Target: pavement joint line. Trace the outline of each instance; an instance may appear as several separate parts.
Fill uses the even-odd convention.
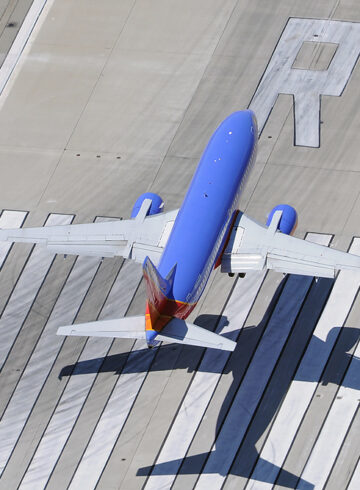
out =
[[[34,32],[34,28],[46,4],[50,0],[34,0],[10,49],[0,69],[0,94],[1,104],[4,100],[2,95],[7,84],[17,65],[26,45],[30,39],[33,32]]]
[[[305,479],[310,481],[317,486],[325,486],[328,476],[330,475],[338,454],[354,419],[359,404],[358,402],[359,390],[350,385],[355,381],[355,375],[357,371],[357,359],[360,353],[360,342],[358,338],[356,348],[348,365],[341,384],[338,388],[317,438],[304,467],[298,487],[303,488],[303,484]]]
[[[237,393],[255,354],[258,346],[265,332],[274,310],[278,303],[287,281],[287,277],[280,281],[273,293],[271,301],[267,305],[260,321],[257,326],[261,326],[261,330],[255,341],[251,343],[251,348],[248,349],[248,354],[239,374],[233,377],[233,381],[229,389],[223,402],[220,414],[217,419],[216,426],[212,440],[207,443],[202,455],[206,455],[202,464],[201,470],[197,469],[194,473],[199,477],[206,463],[214,441],[218,436],[225,422]],[[211,408],[211,404],[216,397],[216,392],[224,374],[229,374],[228,364],[232,362],[232,357],[230,356],[223,369],[209,403],[201,418],[201,420],[191,440],[177,472],[175,476],[175,487],[179,477],[182,477],[184,465],[186,467],[191,459],[190,453],[194,442],[196,446],[196,438],[203,435],[198,436],[198,432],[202,430],[202,425],[207,424],[204,421],[208,409]],[[262,304],[261,295],[265,281],[268,277],[268,271],[266,271],[260,287],[257,291],[250,308],[246,313],[246,317],[243,323],[244,327],[240,331],[237,340],[238,344],[242,345],[243,337],[246,333],[248,320],[258,300]],[[230,297],[230,301],[234,302],[235,308],[237,308],[236,291],[234,297]],[[226,403],[226,412],[220,420],[221,411],[223,412],[225,403]],[[177,487],[181,488],[181,479]],[[244,279],[241,279],[239,286],[243,283]],[[236,312],[233,318],[233,322],[236,317]],[[242,359],[244,356],[245,352],[242,352]],[[238,291],[238,296],[243,296]],[[184,474],[188,473],[185,468]],[[160,467],[158,472],[162,473]],[[243,309],[239,307],[239,312]],[[189,423],[190,422],[186,422],[185,426]],[[230,312],[230,319],[232,315]]]
[[[357,464],[354,470],[349,484],[347,488],[347,490],[358,490],[360,483],[360,456],[357,463]]]
[[[331,293],[334,281],[327,279],[322,280],[331,282],[320,286],[321,296],[317,293],[318,284],[313,281],[307,297],[290,334],[270,378],[259,405],[249,426],[248,431],[242,442],[226,479],[229,488],[233,488],[236,481],[235,475],[239,475],[243,478],[248,478],[252,472],[259,459],[262,448],[266,442],[268,435],[275,420],[276,412],[279,408],[310,341],[322,311]],[[290,486],[294,484],[294,476],[287,473],[287,480]],[[309,311],[312,311],[309,319]]]
[[[35,246],[30,253],[5,307],[0,320],[0,329],[2,340],[0,346],[0,372],[31,309],[34,302],[51,267],[55,256],[42,248],[41,246]],[[65,224],[70,221],[73,215],[53,215],[46,221],[45,226],[54,223]],[[21,309],[18,305],[21,304]]]
[[[134,0],[119,34],[112,47],[109,51],[107,56],[103,64],[100,72],[97,79],[94,84],[84,105],[79,115],[65,144],[64,143],[64,148],[59,157],[57,163],[54,167],[52,172],[48,179],[48,181],[39,197],[37,205],[39,205],[47,191],[51,181],[56,172],[72,138],[76,130],[81,119],[87,108],[90,101],[94,94],[99,82],[102,78],[104,71],[119,40],[135,6],[137,0]]]
[[[159,349],[155,349],[142,352],[145,342],[137,340],[130,354],[126,364],[116,383],[104,409],[82,458],[72,479],[69,489],[78,489],[86,474],[87,488],[95,488],[100,479],[109,458],[139,393],[149,370],[158,350]],[[126,397],[123,393],[127,393]]]
[[[110,289],[109,295],[112,289],[112,286]],[[25,486],[24,488],[26,488]],[[324,235],[323,234],[323,236],[324,236]]]
[[[31,488],[33,484],[46,486],[71,434],[103,363],[105,358],[108,354],[113,342],[112,338],[107,339],[101,338],[89,338],[84,346],[73,371],[52,415],[21,483],[20,488]],[[105,320],[108,316],[107,311],[109,306],[117,301],[116,313],[112,307],[110,316],[122,316],[127,309],[126,304],[131,301],[132,291],[136,289],[140,279],[138,266],[128,261],[122,275],[117,277],[103,306],[99,318]],[[133,274],[136,270],[138,274],[134,275],[133,287],[129,290],[131,298],[128,298],[121,303],[116,299],[118,295],[118,289],[121,288],[129,274]],[[95,355],[99,360],[91,373],[82,374],[82,364]],[[56,440],[52,437],[56,433]],[[76,396],[76,403],[73,402]]]
[[[182,99],[181,109],[186,108],[185,122],[177,128],[177,121],[174,129],[177,128],[177,138],[175,139],[175,146],[186,148],[185,151],[197,152],[199,147],[195,132],[199,126],[204,125],[206,131],[208,131],[212,119],[223,112],[225,107],[237,107],[249,98],[247,94],[251,94],[254,82],[256,84],[262,65],[266,62],[287,17],[302,14],[303,17],[337,17],[340,21],[343,18],[359,21],[359,9],[356,0],[349,0],[345,4],[339,0],[333,0],[325,5],[321,1],[313,5],[297,2],[299,5],[284,5],[281,8],[275,0],[260,9],[259,2],[240,2],[235,0],[227,0],[221,4],[221,7],[213,0],[207,3],[205,8],[194,9],[194,14],[188,19],[188,25],[183,25],[181,35],[177,38],[177,27],[180,25],[184,14],[182,0],[175,0],[171,10],[167,8],[166,2],[156,2],[151,6],[151,16],[145,1],[136,2],[132,16],[129,19],[124,34],[117,47],[114,59],[124,45],[129,47],[126,53],[123,52],[121,59],[130,63],[138,62],[138,57],[132,54],[132,48],[144,46],[144,51],[149,51],[150,54],[163,51],[159,47],[169,48],[168,53],[178,53],[184,46],[190,46],[185,55],[193,56],[194,50],[197,54],[197,43],[201,42],[201,47],[207,43],[207,49],[203,49],[205,54],[212,49],[220,33],[220,47],[214,53],[210,53],[206,75],[202,79],[200,87],[196,87],[196,77],[184,78],[184,90],[187,98],[191,98],[189,107],[186,108],[186,99]],[[121,8],[117,8],[118,22],[114,21],[111,8],[108,12],[106,7],[100,5],[98,9],[83,7],[86,2],[61,2],[61,0],[56,0],[55,8],[52,8],[40,33],[34,42],[36,31],[39,32],[40,21],[45,18],[44,11],[31,34],[0,98],[0,106],[8,96],[2,110],[4,131],[3,136],[4,144],[7,140],[26,145],[18,154],[19,160],[26,158],[27,153],[31,158],[25,162],[29,164],[37,159],[36,152],[29,152],[30,146],[43,146],[47,133],[56,131],[50,113],[38,114],[43,117],[39,128],[38,123],[32,124],[37,117],[37,113],[24,113],[27,123],[21,124],[22,98],[17,101],[16,94],[21,90],[21,95],[25,92],[29,78],[28,65],[32,65],[32,55],[39,48],[47,54],[57,51],[65,43],[70,50],[80,45],[87,44],[87,41],[92,40],[90,48],[98,49],[102,41],[111,48],[113,39],[115,39],[132,3],[132,0],[126,0]],[[123,147],[136,148],[130,153],[132,155],[139,150],[136,147],[136,139],[140,133],[136,131],[138,123],[141,130],[150,122],[149,133],[145,131],[145,136],[151,136],[157,129],[153,114],[143,114],[140,108],[139,114],[132,119],[132,112],[142,100],[137,93],[133,78],[134,74],[126,80],[126,76],[117,79],[116,76],[109,77],[109,90],[96,92],[93,101],[90,101],[88,109],[78,124],[78,131],[74,134],[76,140],[83,150],[86,150],[88,142],[90,146],[96,141],[104,141],[104,149],[113,147],[112,144],[122,143],[123,136],[127,138],[126,131],[123,133],[123,128],[126,128],[126,121],[130,115],[134,130],[129,133],[130,138]],[[125,431],[106,466],[98,484],[99,488],[117,486],[122,488],[136,488],[141,486],[141,480],[145,480],[136,476],[136,470],[155,458],[161,443],[164,443],[166,431],[159,432],[153,440],[149,437],[149,433],[155,436],[154,423],[147,433],[148,436],[136,453],[137,457],[129,469],[127,481],[122,481],[121,474],[128,464],[117,461],[122,449],[122,442],[125,441],[125,436],[137,435],[136,431],[142,431],[141,416],[145,417],[147,422],[147,396],[151,394],[150,377],[147,379],[148,384],[143,386],[140,393],[142,396],[129,414],[132,418],[126,422]],[[295,200],[299,200],[299,215],[303,210],[309,217],[309,226],[316,221],[321,223],[321,229],[330,229],[338,223],[347,227],[338,233],[338,236],[343,234],[343,230],[349,230],[345,237],[339,236],[340,241],[356,233],[356,210],[359,209],[360,193],[357,195],[357,176],[349,172],[348,179],[340,179],[345,181],[343,186],[334,189],[334,199],[328,200],[329,213],[316,218],[312,210],[314,203],[326,198],[329,194],[322,191],[327,190],[327,187],[321,188],[321,182],[319,184],[319,192],[309,196],[304,203],[305,196],[301,194],[301,189],[295,186],[292,194]],[[93,425],[98,420],[100,409],[103,408],[109,392],[100,382],[105,378],[108,382],[112,376],[112,372],[107,372],[103,379],[99,376],[99,383],[90,392],[92,397],[83,412],[81,412],[80,422],[72,438],[67,443],[54,473],[49,479],[48,488],[68,486],[60,484],[65,481],[70,481],[75,465],[81,457],[81,452],[85,445],[85,436],[82,437],[81,430],[85,429],[88,415],[91,420],[91,425],[86,432],[86,437],[89,436]],[[271,189],[260,196],[269,201],[279,196],[284,189],[285,195],[288,190],[288,178],[301,173],[301,169],[285,169],[273,168],[273,172],[268,173],[272,159],[275,159],[279,146],[283,146],[284,156],[289,161],[296,159],[296,149],[292,148],[291,136],[284,133],[284,126],[281,127],[282,114],[287,111],[278,110],[272,113],[268,126],[274,127],[274,140],[276,139],[276,148],[271,147],[271,140],[264,146],[264,154],[271,150],[271,158],[266,160],[267,171],[261,171],[262,184],[269,184],[268,179],[271,173],[280,175],[272,194]],[[324,163],[329,154],[335,158],[338,151],[342,150],[341,144],[347,143],[347,136],[353,130],[346,125],[352,120],[355,113],[354,101],[355,91],[351,90],[346,101],[344,96],[343,100],[338,101],[337,107],[341,109],[336,111],[336,107],[329,109],[329,115],[338,115],[338,119],[327,130],[335,129],[331,139],[319,150],[317,157],[301,151],[309,161],[304,164],[313,162],[315,168],[318,166],[311,160],[318,160],[319,168]],[[35,455],[35,444],[39,439],[29,444],[30,437],[40,437],[46,421],[41,425],[41,430],[37,431],[40,409],[44,409],[47,416],[51,411],[43,402],[48,401],[48,397],[39,398],[32,417],[28,419],[26,433],[24,433],[17,446],[17,450],[0,482],[5,486],[11,488],[18,477],[15,475],[22,457],[26,463]],[[6,283],[12,284],[7,288],[9,293],[16,278],[15,275],[9,280],[11,271],[16,272],[17,277],[26,257],[24,252],[31,249],[22,249],[17,244],[6,259],[6,269],[3,270]],[[34,76],[37,90],[39,91],[39,100],[35,96],[31,104],[25,103],[25,110],[34,110],[35,104],[41,102],[51,95],[42,82],[41,75],[43,69],[47,73],[47,66],[32,66],[30,79]],[[360,488],[360,464],[357,469],[357,485],[354,484],[356,474],[356,456],[351,463],[337,460],[340,467],[339,471],[345,482],[345,473],[348,474],[347,483],[353,475],[353,490]],[[218,415],[216,412],[222,402],[225,389],[219,389],[212,400],[214,409],[202,426],[213,435],[212,429],[215,424],[211,425]],[[161,116],[172,121],[177,117],[179,107],[179,93],[171,93],[171,100],[168,101],[172,104],[167,106],[165,111],[161,108]],[[117,98],[121,111],[112,111],[111,102],[109,106],[101,104],[118,96],[119,89],[123,89],[125,94],[134,90],[137,99],[133,105],[132,99],[125,96],[123,105]],[[134,175],[130,179],[125,164],[124,170],[126,173],[123,177],[126,189],[121,186],[120,193],[125,192],[136,193],[136,182],[138,182],[138,170],[134,165]],[[7,360],[7,371],[11,371],[13,361],[19,362],[22,350],[19,340],[24,339],[27,329],[24,328],[11,357]],[[80,194],[76,196],[74,206],[70,201],[64,204],[73,209],[78,205],[86,213],[86,209],[90,202],[87,196]],[[174,402],[168,413],[166,428],[162,419],[155,421],[159,430],[170,427],[177,412]],[[46,386],[46,395],[56,392],[56,374],[53,370]],[[51,296],[52,305],[60,288],[55,290],[48,281],[43,289],[44,297]],[[44,149],[40,153],[41,159],[50,161],[50,158],[55,166],[62,149],[58,151],[44,154]],[[48,189],[54,189],[55,194],[63,183],[61,177],[64,161],[59,163],[60,179],[53,179]],[[116,128],[113,135],[100,131],[105,123],[105,128],[109,121],[113,120],[114,127],[120,128],[120,140],[116,134]],[[3,172],[3,183],[4,189],[17,170],[6,167]],[[38,190],[35,171],[29,181],[29,186],[33,186],[31,191],[35,195],[35,202],[41,190]],[[164,161],[160,172],[160,183],[165,180],[171,170],[167,166],[169,162]],[[150,84],[159,74],[157,65],[151,58],[143,60],[156,69],[156,73],[149,74]],[[179,488],[185,482],[184,487],[186,488],[186,481],[191,481],[193,476],[184,474],[177,482],[175,481],[174,488]],[[82,177],[82,168],[86,167],[86,159],[94,157],[89,154],[78,160],[80,177]],[[356,140],[346,145],[346,155],[350,156],[355,154]],[[76,95],[76,90],[79,88],[75,82],[66,95],[65,102]],[[192,165],[184,165],[180,183],[189,176]],[[109,209],[106,199],[109,201],[109,195],[96,195],[92,204],[95,205],[95,200],[102,197],[102,205]],[[126,462],[133,456],[134,444],[132,440],[127,447]],[[176,386],[168,387],[164,397],[170,399],[175,395]],[[299,456],[299,465],[303,466],[307,460],[298,451],[294,451],[293,456]],[[314,173],[311,170],[302,172],[307,185]],[[243,484],[242,475],[232,474],[233,482],[238,481],[239,487]],[[60,353],[62,359],[67,355],[70,339]],[[158,140],[151,143],[150,157],[153,158],[152,150],[157,151]],[[116,180],[107,182],[111,192],[115,193]],[[201,434],[197,433],[192,454],[195,454],[196,442],[199,446],[203,442],[198,440]],[[168,131],[169,125],[161,120],[160,135],[162,130]],[[255,199],[253,205],[259,214],[261,201]],[[187,373],[177,373],[182,381],[188,381]],[[136,299],[129,312],[133,312],[140,305]],[[69,112],[64,103],[60,110],[67,117]],[[139,424],[131,429],[129,426],[130,421],[137,423],[137,417],[140,416]],[[52,204],[50,208],[55,209],[54,206],[61,210],[61,201]],[[347,165],[341,157],[338,166],[344,168]],[[335,479],[328,488],[338,489]],[[25,138],[19,143],[18,137],[24,130]],[[18,196],[21,201],[27,201],[28,198],[25,192],[23,196]],[[257,191],[262,187],[261,180],[256,181]],[[318,182],[322,180],[320,177],[329,175],[326,172],[320,172]],[[117,342],[112,351],[116,352],[121,350]],[[169,94],[159,91],[159,100],[164,93],[166,101]],[[91,180],[90,189],[96,187],[96,180]],[[357,319],[358,309],[353,306],[353,312],[357,314],[351,318]],[[339,207],[335,201],[338,197],[344,205]],[[249,46],[252,59],[248,59],[246,52]],[[343,177],[344,175],[335,172],[332,174],[336,181],[336,176]],[[59,394],[51,405],[51,410],[55,402],[61,400]],[[51,0],[47,1],[44,8],[48,11]],[[262,169],[259,165],[253,183]],[[76,342],[73,348],[76,356],[81,353],[76,349]],[[2,146],[4,160],[8,151]],[[161,372],[158,378],[164,383],[165,379]],[[44,209],[47,205],[44,200],[39,207]],[[228,80],[227,74],[234,75],[234,80]],[[195,97],[191,98],[191,90],[196,89]],[[36,315],[35,309],[41,304],[38,301],[32,311]],[[227,55],[233,55],[233,60],[224,59]],[[100,108],[98,120],[96,116],[98,103]],[[106,367],[117,364],[110,360]],[[290,127],[291,121],[288,119],[285,129]],[[251,200],[254,200],[259,193],[252,194]],[[271,274],[271,279],[274,283],[278,280]],[[358,448],[354,441],[350,445],[353,448]],[[220,302],[218,298],[214,298],[217,307]],[[13,4],[24,0],[10,0]],[[177,9],[182,9],[177,20]],[[222,30],[225,21],[228,20],[228,25]],[[175,366],[175,369],[181,369],[181,363]],[[354,201],[355,205],[349,213],[349,209]],[[58,89],[60,84],[56,82],[54,88]],[[175,29],[169,29],[173,21]],[[45,126],[45,132],[37,132]],[[157,164],[161,163],[162,155],[158,159]],[[30,356],[26,355],[23,361],[27,361]],[[154,394],[153,404],[158,400]],[[151,184],[151,175],[146,181]],[[108,203],[112,210],[114,203]],[[260,298],[266,301],[264,293]],[[309,424],[310,431],[315,425]],[[116,464],[118,463],[119,472],[116,471]],[[354,219],[352,221],[349,217],[351,213]],[[18,257],[21,262],[14,263]],[[225,380],[220,388],[226,386]],[[231,10],[235,2],[235,11]],[[104,397],[98,394],[106,392]],[[23,471],[26,469],[24,464],[21,469]],[[153,23],[147,21],[152,17]],[[20,123],[17,129],[16,122],[19,121]],[[23,206],[29,209],[31,208],[26,204]],[[163,66],[167,69],[167,61]],[[10,124],[4,119],[8,117]],[[67,175],[63,175],[66,183]],[[263,287],[263,291],[271,290]],[[256,308],[254,308],[254,316],[256,316]],[[9,153],[16,154],[12,149]],[[144,77],[144,82],[147,82],[147,77]],[[26,4],[32,0],[25,0]],[[33,137],[35,132],[39,136]],[[141,461],[145,464],[136,464]],[[34,139],[39,143],[34,144]],[[111,379],[111,384],[116,382]],[[324,417],[323,411],[320,418]],[[87,66],[84,66],[84,70],[87,70]],[[76,114],[73,123],[76,122]],[[277,130],[280,130],[280,138]],[[51,137],[49,143],[52,146]],[[5,168],[7,162],[3,162]],[[30,321],[24,327],[30,325]],[[13,382],[7,386],[13,386]],[[67,37],[69,34],[70,44]],[[85,44],[83,37],[86,36]],[[230,90],[225,89],[230,86]],[[41,165],[41,161],[36,162]]]
[[[286,477],[287,469],[286,468],[288,459],[292,451],[297,438],[302,429],[302,427],[307,417],[311,416],[309,414],[312,407],[311,406],[315,399],[315,397],[320,397],[323,395],[317,394],[315,390],[305,411],[293,440],[290,444],[284,460],[278,471],[275,482],[275,485],[281,485],[282,479]],[[303,473],[305,468],[316,445],[328,415],[331,410],[332,406],[336,399],[336,396],[341,386],[340,384],[329,402],[328,406],[320,427],[313,442],[310,450],[306,453],[307,455],[303,457],[304,461],[301,470],[299,471],[298,480],[296,484],[296,488],[308,488],[309,481],[303,479]],[[276,422],[276,417],[272,424],[265,442],[262,446],[261,451],[264,449],[270,434],[274,427]],[[255,470],[257,465],[262,465],[260,454],[256,464],[252,469],[252,474]],[[245,489],[252,488],[251,484],[252,484],[251,476],[249,476],[249,482]],[[333,469],[333,465],[326,477],[329,478]],[[266,483],[262,483],[262,489],[271,488],[266,486]],[[348,428],[350,430],[351,423]],[[331,353],[329,357],[330,358],[332,353]],[[317,388],[319,388],[319,383]],[[303,354],[304,357],[305,352]]]
[[[336,342],[339,332],[334,334],[330,340],[322,339],[323,336],[328,334],[328,324],[332,324],[335,313],[330,309],[338,304],[338,300],[343,293],[344,296],[343,284],[347,283],[346,298],[342,300],[343,310],[336,309],[336,323],[343,323],[348,315],[353,303],[353,298],[358,292],[358,276],[346,273],[351,271],[341,271],[338,276],[321,316],[315,328],[313,336],[303,356],[294,378],[287,392],[267,439],[259,455],[261,459],[255,467],[246,487],[247,489],[254,488],[271,488],[281,471],[275,468],[281,468],[288,455],[288,450],[292,443],[311,401],[317,385],[317,380],[320,376]],[[315,338],[323,342],[321,354],[315,350],[317,346]],[[313,381],[300,381],[305,377],[310,367]],[[273,468],[263,467],[261,461],[271,461]],[[360,244],[355,242],[349,251],[354,253],[354,248],[359,249]],[[352,282],[350,292],[348,297],[348,289],[351,277]],[[277,447],[277,453],[273,454],[273,447]],[[345,299],[352,299],[350,305],[348,301],[344,303]],[[284,431],[286,426],[286,438]],[[283,425],[286,418],[287,423]],[[296,413],[293,412],[296,406]]]
[[[215,389],[221,376],[222,371],[229,357],[228,353],[206,350],[199,369],[193,378],[189,388],[183,400],[177,416],[174,420],[171,428],[168,433],[164,444],[157,458],[153,469],[145,485],[146,489],[156,488],[160,485],[171,486],[175,479],[183,459],[190,445],[194,435],[200,423],[199,416],[203,417],[209,402],[208,398],[213,395]],[[261,287],[263,282],[263,278],[261,274],[258,279],[254,278],[249,279],[254,283],[254,295],[250,292],[252,300],[249,302],[248,309],[250,311],[257,295],[258,291]],[[174,467],[170,469],[171,475],[164,475],[158,474],[157,465],[170,459],[174,461],[173,465]],[[213,366],[216,362],[221,366],[216,373],[206,373],[206,366]],[[229,300],[228,310],[232,308],[231,303],[239,303],[236,299],[235,287],[233,293]],[[245,282],[237,282],[237,289],[241,291],[245,287],[249,280]],[[247,316],[247,310],[241,315],[240,328],[245,323]],[[206,385],[205,392],[207,396],[198,398],[199,390],[204,391],[205,381]],[[227,316],[229,313],[225,306],[224,312]],[[198,411],[195,400],[200,404]],[[181,444],[178,436],[181,432]],[[227,331],[226,326],[222,331],[223,333]],[[194,397],[194,403],[189,402]],[[188,430],[184,433],[184,427]],[[192,427],[196,424],[196,428]]]
[[[157,170],[154,175],[153,179],[149,187],[150,191],[156,180],[156,179],[161,169],[164,164],[167,157],[172,156],[169,153],[176,136],[178,130],[185,119],[186,114],[191,105],[200,85],[202,80],[211,61],[211,59],[220,43],[226,29],[236,8],[239,3],[239,0],[236,0],[232,9],[224,26],[216,44],[211,54],[210,55],[207,63],[203,70],[202,74],[198,81],[191,97],[187,105],[184,110],[183,115],[178,125],[178,127],[169,143],[168,149],[165,153],[161,162]]]
[[[2,210],[0,218],[0,228],[8,227],[15,228],[19,228],[23,225],[25,220],[28,213],[23,211]],[[2,267],[5,262],[12,247],[12,243],[2,243],[0,246],[0,272]]]
[[[51,314],[25,369],[9,402],[0,423],[0,432],[5,432],[4,439],[6,443],[1,450],[1,474],[7,464],[31,413],[44,386],[55,361],[62,347],[64,340],[58,337],[51,331],[59,322],[59,317],[67,316],[66,322],[70,322],[75,319],[83,300],[87,293],[94,276],[97,272],[100,262],[98,258],[80,257],[75,263],[67,281],[62,290]],[[15,415],[17,423],[11,421]],[[76,293],[72,290],[77,283]],[[21,408],[17,405],[22,399]],[[37,362],[38,357],[43,362]],[[46,350],[47,355],[43,356]],[[27,395],[23,394],[24,389]],[[38,379],[38,384],[34,381]],[[26,398],[27,403],[23,403]]]
[[[273,312],[263,336],[258,344],[251,363],[244,376],[230,408],[229,413],[213,445],[203,470],[196,483],[196,488],[203,488],[211,486],[213,489],[222,487],[227,473],[232,464],[239,446],[248,429],[251,418],[269,381],[274,367],[294,323],[303,305],[312,282],[313,278],[309,277],[290,275],[274,311]],[[257,387],[255,391],[253,389],[255,378]],[[325,237],[318,237],[318,241],[322,241]],[[281,320],[281,329],[277,324]],[[288,297],[293,300],[288,302]],[[246,397],[247,403],[243,404]],[[225,453],[223,447],[227,448]]]

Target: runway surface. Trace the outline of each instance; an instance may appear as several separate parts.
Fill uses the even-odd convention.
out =
[[[54,335],[61,324],[144,314],[145,296],[140,265],[121,260],[55,256],[35,245],[0,245],[0,489],[118,489],[255,489],[272,488],[359,489],[360,485],[359,274],[343,271],[334,280],[260,272],[238,279],[215,273],[190,320],[239,341],[234,354],[172,344],[149,350],[142,341],[61,337]],[[299,214],[298,236],[360,255],[360,159],[359,155],[360,105],[360,7],[355,0],[300,1],[222,0],[144,0],[104,1],[36,0],[32,2],[2,2],[0,21],[9,23],[9,12],[21,10],[16,35],[0,38],[3,56],[0,77],[4,82],[0,98],[0,228],[127,218],[137,197],[146,190],[160,193],[168,210],[179,207],[204,147],[218,124],[232,111],[251,107],[258,115],[260,136],[257,162],[241,199],[241,209],[262,223],[274,205],[285,202],[294,206]]]

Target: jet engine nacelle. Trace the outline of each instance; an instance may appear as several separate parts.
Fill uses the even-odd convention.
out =
[[[152,201],[151,206],[147,214],[148,215],[152,215],[160,213],[163,211],[164,202],[160,196],[154,193],[146,192],[141,195],[136,201],[133,207],[131,214],[131,218],[135,218],[139,212],[142,204],[145,199],[149,199]]]
[[[278,230],[285,234],[291,234],[295,231],[297,224],[297,212],[291,205],[281,204],[274,207],[271,211],[268,217],[266,225],[269,226],[273,218],[274,213],[279,210],[282,211],[282,215],[278,225]]]

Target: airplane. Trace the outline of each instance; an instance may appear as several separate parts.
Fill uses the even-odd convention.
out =
[[[0,230],[0,241],[37,243],[56,253],[108,257],[121,256],[142,264],[147,296],[145,315],[93,322],[60,327],[56,334],[70,335],[145,339],[148,347],[156,347],[161,341],[174,342],[231,351],[235,349],[237,342],[185,321],[200,299],[212,271],[220,266],[223,273],[243,275],[252,270],[272,269],[280,272],[333,278],[340,269],[360,270],[360,257],[303,240],[292,236],[297,224],[297,214],[294,208],[286,204],[275,206],[270,213],[265,227],[238,210],[238,201],[256,158],[258,134],[256,116],[251,110],[233,112],[216,129],[204,151],[180,209],[163,213],[164,203],[160,196],[150,192],[142,194],[134,204],[130,219],[97,223]]]

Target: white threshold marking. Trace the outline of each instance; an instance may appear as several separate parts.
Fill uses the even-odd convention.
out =
[[[277,303],[251,362],[237,393],[219,434],[211,451],[203,471],[199,478],[195,488],[200,489],[220,489],[223,484],[258,404],[270,378],[271,374],[289,334],[311,284],[313,277],[291,275],[288,280]],[[318,243],[326,244],[330,242],[330,237],[325,235],[313,236]]]
[[[323,488],[335,462],[359,404],[359,390],[355,388],[359,383],[358,360],[360,353],[360,344],[359,342],[340,388],[328,414],[319,436],[303,471],[297,488],[309,488],[305,481],[310,481],[317,488]]]
[[[360,281],[359,273],[348,271],[340,271],[330,296],[316,327],[311,340],[296,373],[294,381],[292,382],[264,446],[260,453],[258,462],[254,469],[246,489],[271,489],[274,484],[309,404],[310,404],[323,370],[338,336],[340,328],[336,331],[333,327],[341,327],[345,321],[359,287]],[[355,239],[349,252],[360,255],[360,239]]]
[[[28,212],[18,211],[3,210],[0,217],[0,228],[17,228],[21,227]],[[0,242],[0,270],[13,243]]]
[[[79,465],[70,484],[69,489],[82,489],[85,481],[87,490],[95,488],[114,446],[121,431],[126,421],[156,353],[157,349],[148,349],[145,341],[141,340],[137,340],[130,354],[122,373],[119,378],[102,414]]]
[[[102,359],[107,353],[114,338],[100,338],[94,337],[89,339],[83,351],[52,417],[19,488],[24,489],[45,488],[49,478],[65,445],[93,384],[101,365]],[[99,318],[101,320],[124,316],[142,276],[142,271],[140,265],[130,261],[126,261],[120,271]],[[82,373],[81,362],[93,360],[92,372]]]
[[[175,479],[182,461],[185,456],[202,419],[204,413],[213,395],[222,372],[231,353],[214,349],[207,349],[200,366],[191,384],[156,462],[155,466],[145,486],[146,490],[153,489],[170,488]],[[223,314],[230,321],[223,329],[221,324],[217,329],[217,333],[227,334],[228,338],[235,340],[241,329],[242,329],[264,279],[265,272],[248,274],[244,279],[239,279]],[[166,463],[166,474],[162,474],[161,464]]]
[[[13,71],[17,64],[26,44],[28,41],[39,17],[47,1],[48,0],[34,0],[11,47],[0,69],[0,94],[2,93]]]
[[[28,260],[11,295],[0,320],[0,371],[29,312],[44,279],[54,259],[54,254],[50,252],[45,248],[36,244]],[[69,215],[51,214],[47,220],[45,226],[60,225],[70,224],[74,216]]]
[[[105,408],[87,448],[74,476],[69,489],[75,489],[82,488],[83,482],[86,478],[87,488],[95,488],[121,431],[127,419],[137,395],[140,390],[156,351],[146,349],[146,345],[144,341],[137,341],[130,355],[126,365]],[[215,350],[210,352],[214,353],[208,357],[206,363],[215,361],[219,353],[215,354]],[[228,357],[227,353],[225,353],[224,365]],[[223,328],[222,333],[228,330]],[[253,281],[260,281],[254,278]]]
[[[101,259],[92,257],[79,257],[76,262],[51,314],[35,349],[13,394],[0,422],[0,473],[1,475],[13,451],[35,403],[38,396],[41,391],[56,358],[64,342],[64,337],[56,335],[56,331],[59,326],[72,323],[97,271]]]
[[[349,484],[347,488],[347,490],[358,490],[360,487],[360,459],[359,459],[356,467]]]

